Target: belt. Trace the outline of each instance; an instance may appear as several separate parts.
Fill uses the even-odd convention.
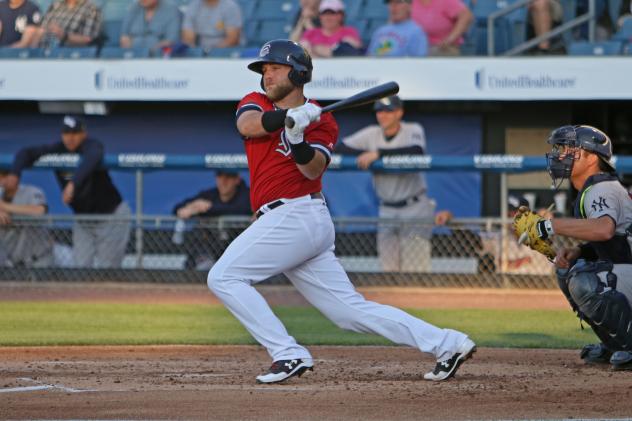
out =
[[[422,192],[421,194],[414,196],[404,200],[391,202],[383,201],[381,203],[383,206],[399,208],[407,206],[420,201],[423,194]]]
[[[324,200],[324,197],[321,192],[311,193],[311,194],[293,199],[280,199],[263,205],[259,209],[255,214],[255,216],[257,219],[263,215],[271,210],[281,206],[287,203],[289,203],[297,199],[305,198],[308,196],[312,199],[319,199]]]

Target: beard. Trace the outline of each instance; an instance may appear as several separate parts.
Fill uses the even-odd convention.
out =
[[[289,80],[281,84],[276,84],[275,86],[269,87],[264,84],[266,96],[273,102],[276,102],[284,98],[292,92],[295,87]]]

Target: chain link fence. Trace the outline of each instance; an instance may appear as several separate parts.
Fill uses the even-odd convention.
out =
[[[136,282],[205,282],[208,271],[232,240],[252,222],[247,217],[227,217],[182,221],[169,216],[145,216],[141,218],[119,219],[106,216],[49,216],[39,218],[20,218],[0,227],[0,281],[113,281]],[[392,220],[372,218],[339,218],[334,220],[336,228],[336,254],[355,285],[401,285],[430,287],[557,288],[553,267],[546,258],[517,243],[510,229],[510,221],[492,218],[454,220],[446,226],[434,226],[430,220]],[[92,246],[95,256],[91,264],[77,264],[76,256]],[[126,243],[112,241],[108,236],[113,227],[127,230]],[[76,235],[78,227],[102,236],[94,238],[93,245]],[[288,282],[282,275],[269,281],[275,283]],[[567,239],[557,238],[556,246],[567,245]],[[104,253],[109,258],[101,260],[99,255]]]

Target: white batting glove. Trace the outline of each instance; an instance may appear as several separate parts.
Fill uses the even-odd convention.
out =
[[[309,103],[298,107],[289,109],[287,113],[287,117],[291,117],[294,121],[294,125],[292,128],[286,127],[285,130],[285,136],[291,144],[298,144],[303,142],[303,132],[308,127],[311,122],[320,120],[321,108],[313,104]]]

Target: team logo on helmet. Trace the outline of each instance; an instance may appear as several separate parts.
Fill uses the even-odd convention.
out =
[[[270,43],[267,43],[263,45],[259,53],[259,57],[263,57],[269,54],[270,50]]]

